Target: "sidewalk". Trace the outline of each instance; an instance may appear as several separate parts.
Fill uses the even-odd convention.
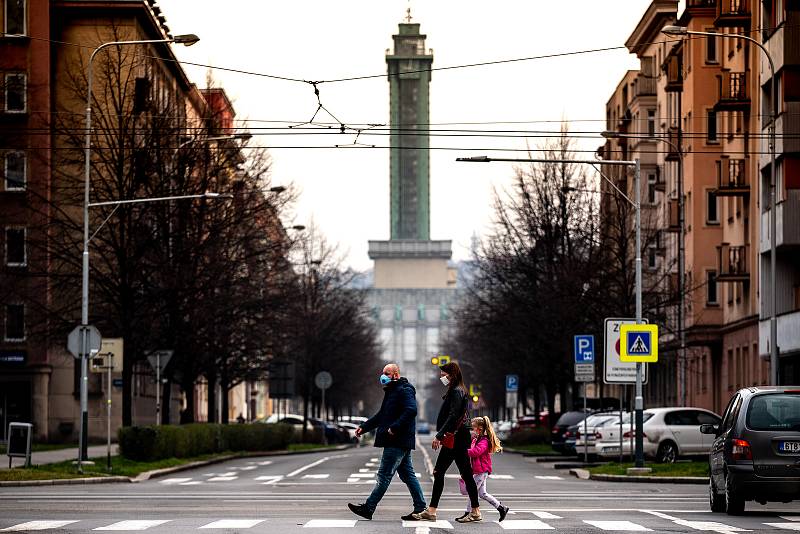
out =
[[[78,451],[77,447],[49,451],[37,452],[32,452],[31,457],[31,461],[33,465],[38,465],[73,460],[77,461]],[[107,445],[88,446],[88,458],[105,457],[107,453]],[[4,453],[0,459],[0,469],[8,469],[8,457]],[[14,457],[12,462],[13,467],[20,467],[24,465],[24,458],[18,457]],[[111,448],[112,455],[118,455],[117,444],[112,443]]]

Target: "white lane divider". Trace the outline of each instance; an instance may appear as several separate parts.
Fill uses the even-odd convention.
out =
[[[536,511],[532,511],[531,513],[540,519],[562,519],[562,517],[551,513],[550,512]]]
[[[241,471],[247,471],[257,469],[257,466],[245,466],[238,469]]]
[[[230,481],[238,479],[238,476],[216,476],[218,477],[213,477],[207,480],[210,482]]]
[[[722,534],[728,534],[732,532],[749,532],[750,530],[737,527],[717,522],[709,521],[692,521],[686,520],[660,512],[649,510],[642,510],[642,512],[653,515],[657,517],[671,521],[677,525],[691,528],[697,530],[715,532]]]
[[[538,475],[534,478],[541,480],[563,480],[563,478],[559,476],[549,475],[546,476]]]
[[[800,522],[789,522],[787,523],[763,523],[766,525],[774,528],[778,528],[786,530],[791,530],[800,531]],[[790,521],[798,521],[793,519]]]
[[[355,526],[358,520],[335,520],[315,519],[309,521],[303,525],[303,528],[351,528]]]
[[[171,520],[123,520],[110,525],[93,529],[95,531],[120,531],[143,530],[169,522]]]
[[[514,475],[494,474],[490,474],[489,477],[490,479],[501,480],[509,480],[514,479]]]
[[[193,478],[189,477],[187,478],[171,478],[165,479],[160,481],[161,484],[168,485],[184,483],[189,481]]]
[[[268,475],[263,476],[255,477],[255,481],[258,481],[265,485],[274,484],[283,479],[283,475],[274,475],[276,476]]]
[[[317,466],[321,464],[330,459],[330,457],[323,457],[323,458],[299,468],[286,475],[287,479],[293,477],[307,470]]]
[[[416,528],[415,533],[423,532],[429,532],[431,528],[442,529],[454,529],[451,523],[445,520],[438,520],[436,521],[427,521],[422,524],[418,521],[403,521],[402,526],[405,528]],[[419,529],[425,529],[422,531]]]
[[[265,466],[270,465],[274,462],[270,460],[265,461],[257,462],[257,465],[261,466]]]
[[[330,474],[307,474],[302,477],[304,479],[325,479],[329,478]]]
[[[245,529],[250,528],[267,520],[264,519],[259,519],[255,520],[249,519],[245,520],[241,519],[228,519],[224,520],[219,520],[200,527],[200,529]]]
[[[0,529],[0,531],[31,531],[57,529],[77,522],[79,520],[39,520],[35,521],[31,521]]]
[[[416,439],[416,446],[418,450],[420,450],[423,456],[426,466],[429,475],[433,476],[434,466],[429,453],[426,447],[423,446],[418,437]],[[373,459],[372,461],[377,461],[377,459]]]
[[[498,524],[505,530],[553,530],[555,528],[540,520],[512,520],[508,519]]]
[[[189,482],[184,482],[177,484],[183,486],[187,486],[200,485],[204,483],[204,481],[187,481]]]
[[[652,531],[652,530],[641,525],[628,521],[608,521],[584,520],[583,522],[601,529],[605,531]]]
[[[778,516],[782,519],[789,521],[800,521],[800,515],[796,516]]]

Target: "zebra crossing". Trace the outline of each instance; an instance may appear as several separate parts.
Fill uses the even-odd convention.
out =
[[[519,510],[504,521],[499,523],[486,513],[484,521],[472,526],[484,532],[527,531],[543,530],[572,532],[576,529],[589,532],[658,532],[683,527],[691,531],[729,533],[767,531],[800,531],[800,516],[760,516],[733,518],[724,517],[724,521],[690,520],[651,510],[630,510],[621,517],[586,517],[587,511],[580,513],[553,512],[542,510]],[[23,521],[5,526],[9,521],[0,519],[0,532],[56,531],[60,532],[117,531],[140,531],[165,532],[199,530],[246,530],[254,532],[274,532],[276,518],[258,517],[254,518],[225,518],[200,520],[184,519],[132,519],[108,520],[107,524],[100,519],[52,519]],[[365,532],[372,532],[382,526],[387,527],[400,524],[403,528],[428,529],[454,529],[455,523],[448,520],[441,519],[435,522],[401,521],[387,518],[368,521],[346,518],[323,518],[307,519],[300,523],[283,518],[287,523],[286,527],[309,529],[360,529]],[[732,519],[736,519],[740,524],[733,524]]]

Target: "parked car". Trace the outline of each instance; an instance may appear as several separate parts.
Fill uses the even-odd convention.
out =
[[[337,422],[346,422],[355,424],[359,425],[368,420],[368,417],[358,416],[341,416],[337,418]]]
[[[753,387],[740,390],[734,394],[727,406],[721,423],[701,425],[700,431],[713,440],[709,456],[709,500],[711,511],[737,515],[744,511],[746,501],[754,500],[762,504],[769,502],[787,502],[800,499],[800,386],[784,386],[780,387]]]
[[[570,426],[574,425],[582,421],[589,413],[582,411],[569,411],[562,413],[553,427],[551,434],[551,447],[557,452],[562,453],[566,453],[566,434]]]
[[[534,415],[527,415],[518,417],[516,422],[513,423],[510,430],[511,434],[514,434],[522,431],[534,429],[538,427],[540,423],[538,417]]]
[[[511,421],[498,421],[494,426],[497,437],[502,441],[507,440],[511,433],[512,424]]]
[[[644,419],[643,432],[644,436],[643,451],[646,457],[654,458],[657,462],[672,463],[680,456],[699,456],[707,454],[713,441],[700,433],[700,424],[719,424],[719,416],[706,409],[686,407],[648,408],[643,414]],[[615,457],[620,455],[619,425],[610,425],[603,428],[596,436],[595,445],[597,455],[603,457]],[[631,455],[631,441],[634,436],[630,413],[624,415],[623,426],[622,455]]]
[[[431,429],[429,423],[425,421],[421,421],[416,423],[416,430],[418,434],[427,435],[431,433]]]
[[[309,421],[317,428],[324,430],[325,441],[329,444],[342,444],[350,442],[350,436],[348,430],[335,423],[314,418],[309,418]]]
[[[273,414],[268,417],[260,419],[255,422],[259,423],[270,424],[280,423],[292,425],[295,429],[295,435],[298,439],[302,436],[303,428],[303,416],[295,414]],[[323,434],[323,429],[319,424],[315,425],[310,417],[306,423],[307,434],[313,441],[321,441]]]
[[[597,432],[604,426],[612,424],[619,426],[619,413],[607,412],[602,412],[590,415],[580,422],[575,425],[570,426],[565,436],[565,449],[571,454],[583,455],[586,450],[589,456],[595,456],[595,444]],[[584,431],[585,427],[588,432],[588,441]]]
[[[358,443],[359,439],[356,435],[356,430],[359,426],[357,423],[341,421],[336,424],[345,430],[348,434],[349,442],[354,443]]]

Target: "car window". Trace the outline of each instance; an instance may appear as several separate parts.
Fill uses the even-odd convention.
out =
[[[788,394],[770,394],[755,396],[750,402],[748,407],[746,424],[749,429],[766,431],[775,430],[800,430],[800,395]]]
[[[713,414],[706,412],[697,412],[697,417],[699,424],[705,424],[720,425],[720,418]]]
[[[730,401],[725,413],[721,427],[721,432],[726,432],[732,428],[738,416],[739,410],[741,405],[742,399],[741,395],[737,394]]]
[[[564,425],[568,426],[573,425],[583,420],[588,414],[581,412],[566,412],[559,418],[556,424],[559,426]]]
[[[666,425],[671,426],[684,426],[699,425],[699,423],[696,410],[681,410],[677,411],[666,413],[664,419]]]
[[[643,423],[645,423],[650,419],[652,418],[654,414],[650,412],[643,412]],[[623,419],[623,423],[630,423],[631,419],[631,414],[629,413],[625,413]],[[634,422],[635,420],[635,413],[634,415]]]

